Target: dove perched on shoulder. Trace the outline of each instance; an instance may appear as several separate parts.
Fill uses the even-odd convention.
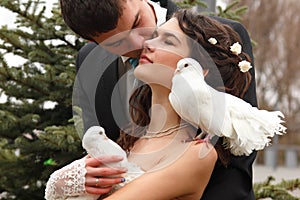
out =
[[[272,111],[260,110],[241,99],[230,94],[218,91],[207,84],[204,79],[203,70],[200,64],[195,60],[191,58],[182,58],[177,64],[177,68],[173,77],[171,91],[169,95],[169,101],[174,109],[181,118],[190,123],[197,128],[199,127],[210,135],[216,135],[220,137],[226,137],[227,144],[232,154],[238,156],[251,154],[253,150],[261,150],[270,143],[270,139],[276,134],[281,135],[286,132],[286,127],[282,125],[284,116],[280,111]]]
[[[127,172],[123,174],[124,179],[125,177],[125,182],[114,186],[113,191],[118,189],[134,179],[138,177],[145,172],[136,164],[128,161],[126,152],[116,143],[107,137],[103,128],[99,126],[93,126],[88,129],[84,135],[82,141],[82,145],[83,147],[91,157],[98,158],[103,156],[107,156],[116,155],[123,157],[123,160],[118,162],[104,164],[108,167],[116,168],[117,167],[122,167],[127,168]],[[97,195],[87,194],[86,196],[82,196],[74,199],[78,199],[91,200],[98,199],[100,195]],[[72,199],[74,198],[69,198]]]

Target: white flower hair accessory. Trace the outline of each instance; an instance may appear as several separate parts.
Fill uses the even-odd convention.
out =
[[[251,63],[245,60],[242,61],[241,60],[238,64],[239,67],[241,72],[246,73],[244,72],[250,71],[248,70],[252,68]]]
[[[217,40],[216,39],[211,37],[211,38],[208,39],[208,42],[214,45],[217,44]]]
[[[240,42],[238,42],[234,43],[234,44],[230,46],[230,49],[233,54],[238,55],[240,54],[242,50],[242,46],[238,43]]]

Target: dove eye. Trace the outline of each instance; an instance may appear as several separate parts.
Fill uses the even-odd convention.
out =
[[[188,67],[188,64],[187,63],[185,64],[184,65],[185,68]]]
[[[100,132],[98,133],[101,135],[104,133]]]

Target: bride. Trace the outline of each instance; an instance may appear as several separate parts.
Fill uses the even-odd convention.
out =
[[[247,69],[241,71],[238,64],[242,59],[250,62],[249,56],[242,51],[237,53],[229,47],[240,41],[238,34],[229,27],[210,18],[187,10],[180,10],[167,22],[154,31],[152,39],[146,41],[137,67],[134,72],[135,77],[144,83],[134,91],[130,99],[130,112],[133,123],[121,134],[118,142],[123,149],[128,152],[128,160],[139,165],[146,173],[130,182],[120,189],[106,197],[101,196],[100,198],[121,200],[144,199],[142,200],[184,199],[199,200],[207,185],[215,165],[227,166],[230,161],[230,148],[224,145],[225,137],[212,141],[206,138],[204,143],[194,139],[199,130],[183,120],[175,111],[170,103],[169,97],[172,80],[178,61],[186,57],[199,57],[200,52],[195,52],[191,47],[190,38],[196,41],[208,52],[221,76],[223,82],[220,86],[214,82],[215,70],[203,65],[206,82],[214,88],[238,97],[242,98],[250,84],[251,76]],[[112,185],[126,181],[121,177],[100,177],[96,175],[97,165],[97,159],[87,156],[70,164],[65,167],[54,172],[47,183],[45,199],[62,199],[84,195],[89,191],[95,194],[97,189],[111,191]],[[76,178],[71,180],[65,174],[76,174]],[[94,171],[94,176],[88,176],[88,172]],[[115,169],[123,172],[127,171],[124,169]],[[77,190],[73,189],[75,181]]]

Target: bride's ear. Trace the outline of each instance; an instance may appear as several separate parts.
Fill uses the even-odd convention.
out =
[[[206,77],[209,72],[209,69],[204,69],[203,72],[203,76]]]

